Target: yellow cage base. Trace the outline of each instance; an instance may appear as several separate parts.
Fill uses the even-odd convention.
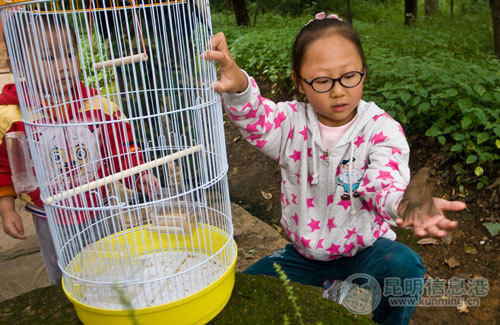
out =
[[[63,279],[62,287],[67,297],[73,305],[80,320],[87,325],[120,325],[129,324],[133,325],[164,324],[186,325],[191,324],[205,324],[217,315],[229,301],[235,280],[235,268],[237,257],[237,250],[235,241],[232,238],[234,250],[232,263],[225,272],[215,281],[203,289],[193,294],[169,303],[152,307],[142,308],[132,310],[109,310],[84,304],[72,297]],[[196,239],[201,238],[212,238],[210,243],[212,251],[218,251],[228,242],[228,236],[222,235],[223,231],[214,227],[206,228],[198,227],[186,240],[187,246],[201,249],[205,249],[202,241]],[[150,243],[143,246],[146,252],[152,246],[158,245],[161,236],[165,239],[165,234],[151,236],[149,230],[141,229],[116,237],[118,241],[152,238]],[[147,232],[147,236],[143,235]],[[102,240],[110,240],[106,238]]]

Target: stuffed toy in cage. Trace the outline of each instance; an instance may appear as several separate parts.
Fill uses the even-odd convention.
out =
[[[211,31],[208,1],[65,0],[61,1],[14,1],[1,3],[0,11],[24,124],[26,140],[10,141],[9,160],[16,161],[33,160],[13,170],[16,189],[29,195],[31,207],[46,214],[63,278],[63,289],[85,324],[159,323],[184,324],[205,323],[216,315],[228,301],[233,286],[236,256],[226,175],[227,169],[220,98],[207,86],[216,80],[215,66],[199,57],[209,47]],[[23,186],[23,180],[34,182],[27,176],[34,171],[36,187]],[[29,154],[23,146],[28,142]]]

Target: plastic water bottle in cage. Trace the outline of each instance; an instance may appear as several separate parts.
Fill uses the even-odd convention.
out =
[[[33,163],[29,151],[25,133],[21,131],[16,131],[14,132],[9,132],[5,134],[6,148],[7,148],[9,164],[11,169],[13,185],[16,193],[27,193],[33,191],[38,187],[33,170]]]

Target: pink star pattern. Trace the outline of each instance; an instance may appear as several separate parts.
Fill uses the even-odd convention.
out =
[[[371,140],[370,140],[373,146],[379,143],[384,141],[384,140],[388,137],[383,135],[383,131],[382,131],[377,134],[375,134]]]
[[[307,198],[307,208],[311,208],[315,207],[314,202],[313,204],[314,198]]]
[[[344,253],[349,253],[354,247],[354,243],[348,243],[350,244],[345,244],[344,247]]]
[[[371,186],[373,187],[366,187],[366,192],[373,193],[371,192],[376,192],[375,186]]]
[[[386,184],[382,182],[381,181],[381,185],[382,189],[387,189],[385,188],[391,187],[391,183]]]
[[[254,78],[250,78],[250,81],[253,88],[257,88],[257,86],[256,82]]]
[[[340,254],[339,249],[342,246],[338,245],[335,245],[333,242],[332,245],[327,249],[325,250],[329,251],[331,257],[332,256],[338,254]]]
[[[243,111],[248,108],[252,108],[254,106],[250,103],[252,102],[248,102],[245,106],[242,107],[241,111]],[[257,111],[257,110],[258,109],[254,110]]]
[[[334,196],[332,195],[328,195],[327,198],[327,207],[334,202]]]
[[[312,148],[307,148],[307,155],[308,157],[312,157]]]
[[[287,197],[285,200],[287,206],[291,205],[290,204],[290,202]]]
[[[297,204],[296,199],[297,199],[297,195],[296,195],[292,193],[291,195],[292,197],[292,202],[293,204]]]
[[[357,241],[358,245],[359,245],[363,247],[365,246],[364,242],[363,237],[362,235],[357,235]]]
[[[326,153],[324,152],[320,157],[321,160],[325,161],[326,159]]]
[[[308,175],[308,183],[312,185],[312,179],[313,179],[311,174],[309,172]]]
[[[274,112],[272,108],[268,105],[265,104],[264,106],[265,112],[265,116],[268,117],[270,113]]]
[[[256,140],[261,138],[263,136],[260,134],[251,134],[247,137],[246,138],[252,141]]]
[[[297,242],[299,241],[299,238],[298,233],[293,233],[294,235],[294,241]]]
[[[330,218],[329,220],[328,218],[328,222],[327,225],[329,229],[330,232],[332,228],[336,228],[336,225],[334,223],[334,218]]]
[[[293,139],[294,130],[295,129],[291,128],[288,136],[288,139]]]
[[[263,140],[257,140],[256,143],[256,147],[259,148],[263,148],[267,143],[267,141]]]
[[[354,234],[356,234],[356,228],[351,228],[353,229],[347,230],[347,234],[344,238],[348,239],[349,238]]]
[[[394,179],[390,172],[381,170],[379,170],[379,175],[375,178],[378,179],[385,180],[392,179],[390,180]]]
[[[307,130],[307,126],[306,128],[305,126],[303,130],[299,132],[304,138],[304,142],[305,141],[308,139]]]
[[[247,125],[245,130],[249,133],[256,133],[258,132],[257,128],[257,124],[256,123],[252,124],[251,123],[247,124]]]
[[[340,200],[340,202],[336,205],[342,206],[346,211],[351,205],[351,201],[349,200]]]
[[[285,113],[284,112],[280,112],[276,118],[274,119],[275,129],[277,129],[281,127],[281,123],[286,119]]]
[[[341,170],[340,166],[337,166],[336,172],[336,176],[339,176],[341,172]]]
[[[298,112],[298,111],[296,107],[296,103],[289,103],[290,106],[294,112]]]
[[[317,247],[315,248],[323,248],[323,243],[324,239],[320,239],[317,244]]]
[[[397,153],[401,155],[402,153],[401,149],[395,148],[391,148],[391,154],[393,155]]]
[[[393,170],[399,170],[399,164],[398,162],[391,159],[389,159],[389,162],[384,166],[386,166],[392,169]]]
[[[362,180],[362,182],[361,186],[363,187],[369,184],[370,181],[367,175],[365,175]]]
[[[284,195],[286,194],[282,193],[281,194],[281,202],[284,202]]]
[[[319,224],[320,224],[320,220],[316,220],[312,218],[311,219],[310,223],[306,224],[311,228],[311,232],[315,232],[313,231],[318,230],[320,229]]]
[[[272,128],[273,124],[269,122],[266,122],[265,125],[265,132],[268,133]]]
[[[300,239],[301,242],[304,248],[311,248],[310,245],[311,240],[309,240],[302,236]]]
[[[363,136],[358,136],[356,141],[353,143],[359,148],[360,145],[365,142],[364,137],[366,135],[361,135]]]
[[[296,150],[293,151],[295,152],[291,155],[289,157],[295,161],[293,162],[296,162],[301,159],[301,152]]]
[[[373,119],[375,121],[377,121],[377,119],[383,116],[388,118],[392,120],[392,117],[388,114],[385,112],[384,113],[374,116]]]
[[[294,216],[290,217],[295,221],[296,225],[298,225],[298,216],[295,212]]]
[[[243,116],[248,119],[253,118],[257,117],[256,116],[257,111],[258,113],[258,109],[253,109],[249,111],[250,112],[245,115]]]
[[[368,210],[366,211],[371,212],[373,209],[373,198],[370,198],[369,201],[365,201],[365,200],[362,201],[362,205],[361,210]]]
[[[300,179],[301,175],[302,174],[298,173],[294,175],[297,177],[297,183],[300,184]]]
[[[227,114],[231,119],[231,120],[235,121],[239,121],[240,120],[240,116],[238,115],[232,114],[231,112],[227,112]]]
[[[380,226],[384,223],[383,219],[377,214],[375,214],[374,221],[374,223],[378,224]]]

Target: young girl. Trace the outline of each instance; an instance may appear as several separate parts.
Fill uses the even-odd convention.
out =
[[[30,126],[44,163],[48,170],[58,170],[60,174],[71,173],[72,181],[69,185],[56,182],[46,185],[52,188],[52,193],[79,186],[81,178],[87,183],[117,172],[143,163],[140,148],[135,144],[130,124],[124,121],[117,105],[102,98],[96,98],[97,91],[86,87],[79,81],[80,67],[76,46],[76,36],[63,19],[47,16],[26,27],[27,33],[18,35],[18,48],[25,49],[28,62],[24,62],[25,67],[21,65],[16,68],[26,71],[27,81],[21,84],[21,89],[17,89],[14,84],[5,85],[0,96],[0,212],[5,233],[16,239],[26,239],[21,218],[15,210],[15,198],[17,194],[14,190],[4,137],[6,133],[13,131],[26,131],[22,119],[19,103],[22,99],[29,105],[38,105],[40,114],[36,116]],[[104,235],[117,230],[113,223],[96,222],[91,219],[107,216],[101,211],[107,200],[107,190],[104,186],[71,199],[64,204],[82,209],[75,218],[62,208],[53,207],[58,224],[63,224],[81,231],[88,231],[87,237],[96,240]],[[51,284],[59,283],[62,275],[58,265],[56,251],[51,236],[44,206],[38,189],[21,196],[27,202],[26,210],[32,214],[41,251]],[[159,187],[158,180],[146,173],[135,177],[124,178],[123,183],[128,187],[149,192]],[[45,87],[44,91],[49,95],[44,98],[36,98],[27,90],[36,88],[39,83]],[[64,127],[44,126],[56,123]],[[106,121],[116,122],[102,124]],[[24,48],[22,44],[30,44]]]
[[[466,206],[460,202],[451,202],[434,198],[434,202],[440,211],[435,215],[424,215],[418,218],[401,219],[407,203],[402,198],[410,179],[410,172],[408,167],[409,149],[401,126],[374,103],[365,102],[361,98],[367,67],[360,40],[351,26],[334,15],[326,16],[322,13],[303,27],[296,38],[292,52],[293,68],[291,76],[295,86],[307,99],[307,103],[295,101],[276,103],[261,96],[255,80],[242,71],[230,55],[225,37],[221,32],[213,37],[211,51],[207,51],[204,56],[219,63],[221,78],[212,87],[221,94],[228,114],[246,139],[265,153],[279,162],[282,174],[282,224],[292,244],[250,266],[244,273],[276,276],[273,263],[279,264],[291,280],[320,287],[326,279],[343,280],[356,273],[366,274],[376,279],[382,290],[386,278],[399,278],[402,286],[406,279],[413,279],[422,284],[425,271],[421,258],[408,247],[395,241],[396,236],[389,226],[395,222],[402,227],[412,227],[416,235],[441,237],[458,224],[443,217],[442,210],[460,210]],[[392,307],[387,296],[383,296],[372,317],[377,323],[392,324],[407,324],[415,306]],[[404,291],[403,297],[421,298],[421,290]]]

